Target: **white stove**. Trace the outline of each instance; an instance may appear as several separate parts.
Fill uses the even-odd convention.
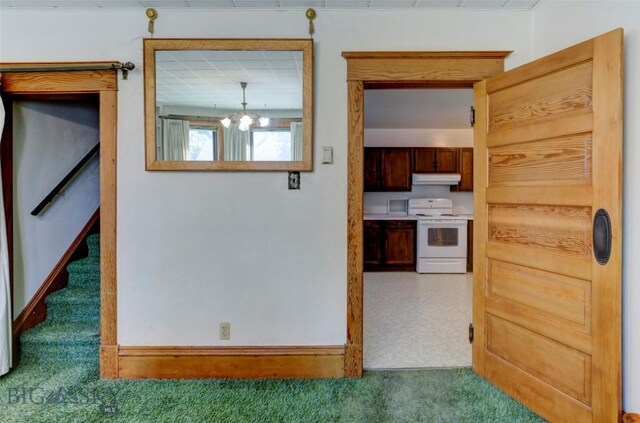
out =
[[[427,198],[415,198],[409,200],[408,213],[418,217],[417,252],[417,265],[416,272],[421,273],[466,273],[467,239],[467,219],[453,214],[452,199],[440,198],[431,199]]]

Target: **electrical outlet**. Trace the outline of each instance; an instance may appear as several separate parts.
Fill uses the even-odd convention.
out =
[[[222,340],[230,340],[230,323],[228,322],[221,322],[219,326],[219,339]]]

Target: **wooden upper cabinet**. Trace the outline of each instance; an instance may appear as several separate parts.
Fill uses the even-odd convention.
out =
[[[413,171],[420,173],[431,173],[436,172],[436,148],[414,148],[414,167]]]
[[[457,186],[452,186],[450,191],[473,191],[473,160],[474,152],[473,148],[460,148],[458,156],[458,168],[457,172],[459,172],[461,176],[461,180]]]
[[[458,172],[458,148],[414,148],[414,166],[413,171],[419,173],[454,173]]]
[[[411,191],[411,174],[412,166],[411,148],[372,148],[364,148],[364,191]]]
[[[386,148],[382,150],[382,184],[385,191],[411,191],[411,149],[407,148]]]
[[[458,173],[458,156],[459,148],[436,148],[436,162],[437,166],[436,171],[438,173]]]
[[[381,187],[381,159],[382,151],[378,148],[364,148],[364,167],[363,165],[364,172],[363,177],[364,187],[364,191],[379,191]]]

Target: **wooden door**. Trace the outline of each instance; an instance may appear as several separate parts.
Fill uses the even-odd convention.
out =
[[[439,173],[454,173],[458,172],[458,148],[436,148],[436,171]]]
[[[384,240],[385,252],[385,263],[390,266],[415,266],[416,232],[416,225],[415,221],[387,221]]]
[[[364,148],[363,180],[364,191],[379,191],[381,184],[381,148]]]
[[[382,185],[385,191],[411,191],[411,148],[384,148],[382,151]]]
[[[619,29],[476,84],[474,98],[477,115],[475,134],[475,173],[474,323],[476,335],[473,347],[473,370],[552,422],[617,422],[620,416],[621,299],[622,51],[623,30]],[[594,259],[594,251],[604,252],[602,240],[608,237],[592,236],[594,216],[599,209],[605,209],[610,217],[610,255],[605,265]]]

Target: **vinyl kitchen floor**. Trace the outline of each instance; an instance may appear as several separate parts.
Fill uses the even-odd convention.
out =
[[[466,367],[471,366],[471,345],[468,341],[468,327],[472,317],[472,274],[419,274],[411,272],[366,272],[364,276],[364,369],[375,369]]]

